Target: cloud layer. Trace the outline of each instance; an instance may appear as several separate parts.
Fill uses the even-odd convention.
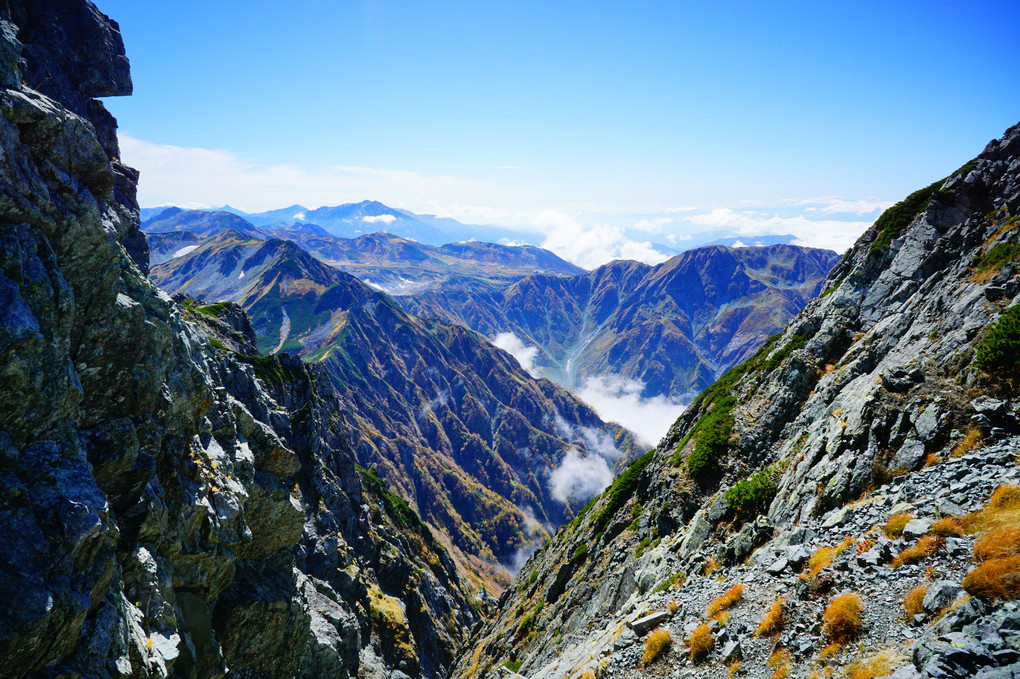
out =
[[[527,346],[515,333],[509,332],[505,332],[496,335],[491,341],[493,345],[503,350],[512,355],[529,374],[536,375],[536,370],[534,362],[539,350],[536,346]]]
[[[600,492],[613,481],[613,473],[605,459],[597,455],[582,457],[578,449],[571,447],[566,450],[563,460],[558,467],[551,472],[549,479],[549,487],[552,497],[561,502],[587,500]]]
[[[634,433],[642,444],[649,447],[656,445],[684,410],[685,406],[660,396],[649,398],[640,396],[644,386],[640,381],[617,376],[588,377],[576,392],[577,396],[594,408],[601,418],[606,421],[617,422]]]

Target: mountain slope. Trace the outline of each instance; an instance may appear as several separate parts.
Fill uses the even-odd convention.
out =
[[[655,267],[621,260],[571,278],[531,276],[503,289],[455,282],[415,296],[401,297],[401,302],[414,313],[460,323],[490,337],[509,331],[539,350],[535,363],[544,373],[569,386],[582,385],[586,379],[607,376],[640,380],[645,396],[687,397],[709,385],[718,373],[746,358],[769,336],[781,329],[820,288],[821,282],[838,257],[834,252],[785,245],[732,249],[719,246],[692,250]]]
[[[359,431],[358,455],[363,465],[376,464],[382,476],[470,557],[511,565],[522,549],[566,518],[610,477],[609,467],[619,455],[632,453],[633,441],[619,426],[604,424],[586,405],[548,381],[532,379],[512,358],[467,329],[409,315],[391,298],[322,263],[292,243],[278,240],[257,241],[228,234],[172,262],[154,266],[153,276],[164,289],[189,294],[209,302],[237,301],[250,313],[262,351],[291,351],[325,367]],[[576,465],[590,484],[573,487],[571,479],[558,480]]]
[[[127,678],[418,676],[444,677],[477,614],[449,555],[373,473],[359,471],[339,402],[322,370],[291,358],[243,357],[225,347],[247,350],[254,341],[241,311],[224,307],[201,313],[173,302],[146,278],[147,254],[135,200],[137,172],[120,164],[115,121],[95,97],[129,94],[131,85],[118,26],[86,0],[40,3],[11,0],[0,7],[0,314],[0,635],[0,676]]]
[[[1020,642],[1014,617],[1016,590],[1009,586],[1020,570],[1005,535],[1018,529],[1015,503],[1020,475],[1015,453],[1020,442],[1016,392],[1017,296],[1020,291],[1020,124],[961,169],[890,208],[833,269],[822,294],[747,362],[731,370],[702,394],[653,453],[634,463],[615,485],[526,564],[513,589],[502,599],[499,617],[478,631],[459,665],[457,676],[480,676],[511,660],[529,677],[558,677],[582,672],[636,674],[642,664],[639,639],[657,624],[672,632],[672,649],[648,669],[656,674],[677,670],[712,677],[729,676],[729,664],[741,657],[740,671],[765,676],[776,662],[790,670],[828,675],[883,649],[899,677],[1010,676],[1020,656],[999,651]],[[753,633],[774,606],[773,629],[760,637]],[[921,597],[904,618],[904,602],[911,591]],[[687,638],[703,623],[694,651]],[[707,661],[693,668],[690,657],[701,653]],[[659,610],[653,619],[635,622],[644,612]],[[1014,486],[991,496],[1005,482]]]

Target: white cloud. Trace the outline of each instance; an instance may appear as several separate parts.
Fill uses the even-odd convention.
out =
[[[738,239],[738,240],[734,241],[732,247],[736,248],[740,248],[747,247],[747,245],[742,241]]]
[[[534,224],[546,235],[542,247],[551,251],[563,258],[584,268],[590,269],[616,259],[636,260],[650,264],[660,263],[668,259],[669,255],[659,252],[648,241],[642,242],[629,239],[620,227],[599,225],[584,226],[567,214],[547,209],[534,217]]]
[[[820,197],[787,201],[792,205],[806,207],[805,212],[818,212],[826,214],[849,214],[864,215],[876,213],[884,210],[889,207],[892,203],[875,199],[848,200],[838,197]]]
[[[659,233],[662,229],[663,226],[673,223],[674,219],[667,217],[659,217],[661,218],[643,219],[634,224],[634,229],[651,233]]]
[[[389,224],[395,221],[396,217],[391,214],[382,214],[384,215],[370,216],[366,216],[362,217],[362,221],[366,223],[382,223]]]
[[[747,210],[735,210],[731,208],[718,208],[704,214],[686,216],[685,220],[696,226],[709,229],[726,230],[736,235],[751,237],[772,234],[790,233],[796,237],[795,244],[805,246],[831,249],[841,253],[847,250],[870,225],[870,221],[849,221],[818,219],[812,219],[803,214],[792,216],[771,215]]]
[[[574,500],[586,500],[600,492],[612,482],[613,474],[605,460],[596,454],[583,458],[575,447],[569,447],[560,464],[550,475],[548,483],[552,498],[564,503]]]
[[[404,170],[370,168],[341,165],[311,169],[290,165],[268,165],[244,159],[227,150],[186,147],[153,143],[123,134],[119,137],[123,162],[140,170],[139,200],[142,205],[233,205],[251,213],[297,203],[312,206],[341,204],[369,198],[420,212],[462,218],[485,214],[507,214],[538,201],[533,194],[499,188],[490,183],[447,176],[427,176]],[[463,204],[465,195],[493,208],[480,208]]]
[[[305,212],[301,211],[299,211],[292,216],[293,221],[301,221],[305,220],[306,214]]]
[[[641,381],[617,376],[588,377],[576,392],[577,396],[590,405],[604,421],[617,422],[635,434],[642,445],[653,446],[666,434],[669,428],[684,410],[685,406],[662,396],[646,398],[641,395],[644,386]]]
[[[505,351],[513,356],[528,373],[535,375],[536,371],[534,361],[539,351],[538,347],[532,346],[527,346],[515,333],[509,332],[504,332],[496,335],[491,341],[493,345]]]

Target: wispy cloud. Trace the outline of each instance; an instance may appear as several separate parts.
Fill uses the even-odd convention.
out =
[[[384,215],[370,216],[366,216],[362,217],[362,221],[366,223],[380,223],[389,224],[395,221],[396,217],[390,214],[382,214]]]
[[[591,405],[603,420],[617,422],[634,433],[644,446],[653,446],[666,434],[669,428],[685,409],[684,405],[661,396],[648,398],[641,396],[644,386],[641,381],[617,376],[588,377],[576,393],[582,400]]]
[[[534,361],[539,351],[538,347],[532,346],[527,346],[515,333],[509,332],[504,332],[496,335],[491,341],[493,345],[505,351],[513,356],[528,373],[535,375],[536,371]]]
[[[553,498],[561,502],[585,500],[600,492],[612,482],[613,474],[604,458],[591,454],[583,458],[577,448],[571,447],[566,450],[560,465],[552,471],[548,481],[550,492]]]
[[[341,165],[312,169],[290,164],[270,165],[244,159],[227,150],[158,144],[121,134],[120,143],[123,161],[140,170],[139,199],[142,205],[192,204],[217,205],[230,204],[252,212],[298,203],[309,206],[336,205],[371,198],[419,212],[462,218],[484,213],[506,214],[535,197],[529,194],[502,189],[490,183],[449,176],[428,176],[405,170],[372,168]],[[479,208],[464,204],[465,195],[480,204],[495,207]]]
[[[795,244],[813,247],[826,248],[841,252],[849,248],[870,225],[872,221],[848,221],[828,219],[813,219],[803,214],[787,216],[755,210],[735,210],[731,208],[718,208],[707,213],[687,216],[685,220],[691,224],[704,229],[726,231],[735,235],[748,237],[788,233],[796,236]]]

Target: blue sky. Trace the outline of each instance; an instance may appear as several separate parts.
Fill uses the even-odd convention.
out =
[[[573,258],[588,264],[606,253],[642,258],[642,240],[661,241],[711,229],[743,234],[795,232],[807,244],[844,248],[889,204],[957,168],[1020,118],[1020,63],[1014,38],[1020,31],[1020,2],[950,3],[436,2],[298,0],[294,3],[96,0],[98,7],[120,23],[132,67],[135,95],[106,102],[120,122],[124,159],[142,169],[142,204],[232,204],[253,211],[300,203],[310,207],[371,198],[412,210],[542,230],[562,249],[588,248]]]

